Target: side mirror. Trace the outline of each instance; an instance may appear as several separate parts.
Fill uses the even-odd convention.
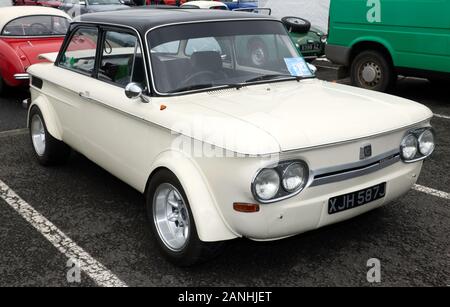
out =
[[[125,94],[127,98],[132,99],[136,99],[141,98],[142,101],[148,103],[148,100],[144,97],[143,93],[143,89],[136,83],[132,82],[128,84],[127,84],[125,88]]]
[[[315,65],[308,63],[307,64],[308,66],[311,71],[315,76],[317,72],[317,67]]]
[[[125,88],[125,94],[128,98],[133,99],[139,98],[142,96],[143,92],[142,88],[136,83],[133,82],[128,84],[127,85]]]

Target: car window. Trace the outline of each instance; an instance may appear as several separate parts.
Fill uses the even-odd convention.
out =
[[[124,88],[128,83],[133,82],[138,83],[143,89],[145,86],[145,68],[140,45],[136,36],[130,33],[115,31],[107,31],[104,37],[103,48],[98,75],[98,79],[109,82]]]
[[[28,16],[24,17],[18,18],[10,22],[3,28],[2,35],[7,36],[46,36],[61,35],[65,35],[67,31],[69,26],[69,22],[66,18],[58,16]]]
[[[285,58],[290,56],[290,51],[285,43],[281,42],[281,39],[279,35],[257,35],[245,36],[237,36],[235,42],[237,50],[246,50],[246,52],[239,52],[236,59],[238,64],[242,66],[260,68],[269,70],[278,65],[277,61],[280,59]]]
[[[180,45],[180,41],[172,41],[174,42],[170,42],[163,44],[162,44],[152,49],[152,52],[158,53],[177,54],[178,54],[179,49]]]
[[[147,37],[151,50],[150,54],[153,80],[157,92],[161,93],[174,94],[223,86],[233,86],[237,84],[252,83],[264,80],[274,80],[299,76],[306,77],[314,77],[312,73],[294,45],[282,23],[275,21],[263,21],[256,21],[210,22],[206,27],[203,23],[191,24],[173,25],[150,31]],[[175,42],[184,47],[182,52],[173,55],[157,52],[159,46]]]
[[[59,66],[91,75],[93,73],[95,66],[95,58],[97,46],[98,34],[97,28],[79,28],[72,36],[68,44],[66,49],[60,59]]]
[[[196,52],[211,51],[222,53],[221,47],[220,46],[217,40],[213,37],[206,37],[204,38],[197,38],[188,40],[186,47],[185,54],[189,56]]]

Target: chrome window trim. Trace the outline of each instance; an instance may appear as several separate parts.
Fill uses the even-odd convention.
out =
[[[130,26],[119,24],[108,23],[100,22],[89,22],[77,21],[71,23],[71,28],[72,26],[76,27],[86,25],[106,26],[110,26],[119,28],[123,28],[131,30],[136,34],[139,40],[140,45],[141,45],[144,63],[145,72],[146,80],[147,90],[150,95],[151,92],[151,87],[150,87],[148,71],[147,66],[148,65],[147,61],[147,57],[145,54],[146,46],[143,45],[143,41],[139,31],[138,31],[134,28]],[[67,68],[59,66],[56,60],[54,65],[60,68],[67,69]],[[104,82],[104,81],[98,79],[91,76],[94,79]],[[104,29],[99,29],[99,33],[100,35],[100,31],[104,31]],[[59,51],[61,52],[65,51],[66,48],[64,48],[64,50]],[[66,47],[68,47],[66,43],[64,47]],[[69,31],[72,33],[73,30]],[[58,57],[59,59],[59,54]]]
[[[153,69],[151,59],[151,46],[148,40],[148,34],[152,31],[160,28],[172,26],[176,25],[195,24],[218,22],[248,21],[271,21],[278,22],[282,24],[282,22],[273,18],[269,17],[262,18],[247,18],[213,19],[197,21],[190,21],[178,23],[170,23],[157,26],[151,28],[145,32],[145,41],[148,54],[151,81],[154,92],[159,96],[165,97],[185,95],[187,94],[205,92],[226,88],[229,88],[229,85],[225,85],[201,89],[186,91],[179,93],[162,93],[158,91],[155,85],[155,81],[153,73]],[[267,83],[268,81],[266,80],[260,83]],[[292,78],[289,78],[285,80],[292,80]],[[279,79],[276,81],[284,81]],[[245,84],[248,85],[253,85],[251,84]]]

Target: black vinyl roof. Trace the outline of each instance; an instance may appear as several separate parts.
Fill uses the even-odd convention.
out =
[[[175,9],[147,8],[143,8],[103,12],[81,15],[76,22],[88,22],[109,24],[122,25],[128,26],[134,28],[143,35],[150,29],[155,27],[169,24],[173,24],[189,22],[197,22],[213,20],[249,19],[262,19],[276,20],[273,18],[265,15],[243,12],[236,12],[221,10],[197,9]]]

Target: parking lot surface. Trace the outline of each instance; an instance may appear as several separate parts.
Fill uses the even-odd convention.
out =
[[[35,210],[36,215],[29,221],[25,218],[28,214],[24,206],[13,207],[17,198],[0,197],[0,286],[84,286],[107,285],[98,275],[81,273],[80,281],[69,282],[67,261],[74,244],[82,250],[89,261],[94,261],[93,267],[128,286],[367,286],[371,285],[394,286],[450,286],[450,201],[448,194],[450,190],[450,104],[447,88],[434,86],[426,80],[414,79],[400,79],[394,94],[424,103],[437,115],[432,122],[437,134],[437,148],[432,157],[426,161],[418,183],[423,191],[412,190],[404,197],[387,206],[342,223],[280,241],[265,243],[258,243],[243,239],[231,241],[221,256],[203,265],[188,269],[180,269],[165,261],[160,255],[146,219],[143,196],[79,154],[73,154],[68,164],[60,167],[44,168],[38,165],[34,158],[26,130],[26,112],[19,103],[26,95],[10,93],[0,99],[0,188],[6,186],[25,203]],[[375,257],[381,261],[381,284],[372,284],[367,281],[367,260]],[[67,252],[51,239],[56,235],[71,241]],[[40,227],[43,217],[55,227],[46,232]],[[333,79],[326,73],[319,72],[319,77]]]

